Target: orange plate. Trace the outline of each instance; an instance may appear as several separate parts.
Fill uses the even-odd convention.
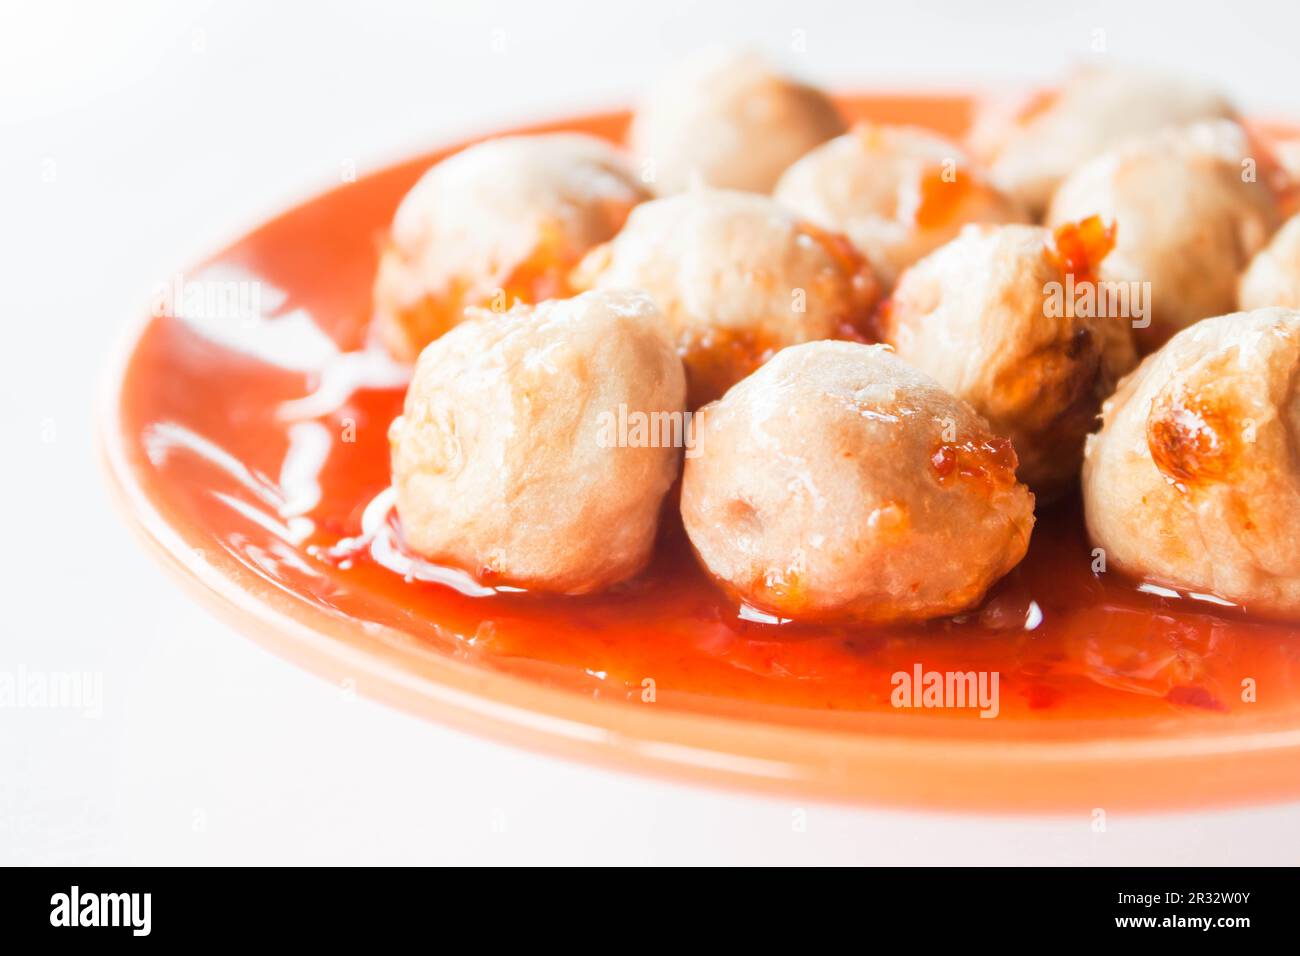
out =
[[[744,621],[695,566],[676,523],[668,521],[654,566],[638,580],[607,595],[559,600],[511,593],[480,596],[394,572],[396,557],[338,544],[360,532],[363,508],[387,486],[386,425],[400,407],[403,389],[393,382],[345,390],[315,413],[287,405],[346,375],[347,360],[328,366],[333,348],[356,349],[364,336],[378,240],[403,193],[446,149],[346,184],[260,227],[176,283],[170,305],[145,323],[113,370],[101,437],[112,483],[125,513],[182,580],[234,625],[291,660],[389,704],[521,745],[635,770],[805,796],[911,806],[1006,811],[1179,808],[1288,799],[1300,795],[1300,648],[1293,629],[1189,596],[1146,592],[1114,573],[1096,575],[1075,502],[1044,511],[1028,558],[971,616],[912,628],[801,628]],[[892,674],[922,669],[997,672],[1000,678],[999,717],[983,720],[971,709],[893,708]],[[849,116],[926,125],[955,136],[964,132],[972,103],[965,97],[881,95],[843,98]],[[228,283],[226,304],[255,288],[266,322],[211,324],[220,305],[175,305],[190,291]],[[246,353],[272,327],[306,333],[287,337],[302,369],[267,364]],[[575,129],[620,139],[628,117],[620,112],[524,130]],[[313,325],[334,341],[316,339],[317,360],[307,362]]]

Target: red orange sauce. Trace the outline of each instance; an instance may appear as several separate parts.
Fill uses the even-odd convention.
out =
[[[931,464],[941,485],[957,479],[978,480],[990,486],[1014,484],[1017,459],[1011,442],[1004,438],[994,438],[978,442],[971,440],[960,443],[944,443],[939,445],[931,457]]]
[[[644,574],[603,594],[573,598],[502,592],[474,598],[444,585],[406,580],[361,550],[347,560],[325,557],[326,550],[360,531],[362,510],[389,482],[387,427],[403,402],[402,388],[363,389],[319,421],[331,437],[309,536],[292,543],[274,529],[280,518],[249,489],[249,481],[274,487],[289,444],[289,424],[276,418],[278,406],[313,391],[316,375],[277,368],[205,340],[181,320],[162,316],[147,326],[126,371],[121,426],[154,496],[198,536],[190,539],[232,555],[246,571],[329,613],[397,628],[436,651],[612,700],[638,700],[646,679],[654,680],[659,706],[743,713],[759,706],[835,719],[852,728],[857,718],[926,721],[935,728],[973,719],[972,711],[891,708],[891,675],[920,663],[927,670],[997,670],[1001,683],[1000,719],[980,722],[992,734],[1051,737],[1104,727],[1117,734],[1169,735],[1200,729],[1241,731],[1300,714],[1300,637],[1295,626],[1199,600],[1148,593],[1114,569],[1098,574],[1075,496],[1040,511],[1028,556],[970,614],[914,626],[834,627],[753,622],[701,572],[670,506],[653,563]],[[423,159],[350,184],[264,226],[217,258],[287,293],[284,309],[303,308],[343,349],[357,348],[365,339],[375,262],[372,238],[429,160]],[[243,479],[204,456],[181,448],[149,460],[144,449],[176,425],[217,446],[248,470]],[[1257,702],[1244,702],[1241,683],[1248,677],[1258,686]]]
[[[881,293],[880,283],[867,260],[845,236],[839,233],[822,229],[806,221],[799,221],[797,232],[817,244],[834,264],[824,279],[819,294],[830,300],[842,303],[842,312],[837,323],[842,337],[854,341],[875,341],[870,337],[875,333],[872,324],[873,313]]]
[[[1094,215],[1080,221],[1062,224],[1050,234],[1044,248],[1044,256],[1063,275],[1072,275],[1077,283],[1097,281],[1102,260],[1114,249],[1116,237],[1116,223],[1103,223],[1100,217]]]
[[[936,165],[924,171],[919,181],[919,201],[914,214],[915,225],[921,229],[937,229],[950,223],[962,205],[975,194],[976,188],[984,188],[975,182],[970,173],[964,171],[959,174],[954,168],[951,172],[942,165]]]

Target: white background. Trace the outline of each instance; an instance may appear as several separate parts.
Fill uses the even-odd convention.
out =
[[[336,181],[347,162],[363,171],[466,132],[628,101],[668,60],[705,42],[747,41],[812,77],[843,86],[958,87],[1051,77],[1102,38],[1107,55],[1210,74],[1255,111],[1300,116],[1300,8],[1293,4],[1076,4],[1058,13],[1042,2],[844,3],[292,3],[236,2],[0,3],[0,476],[5,534],[0,550],[0,670],[102,672],[103,715],[0,708],[0,862],[964,862],[1300,862],[1300,807],[1109,821],[1106,833],[1093,833],[1088,817],[1026,820],[889,813],[751,798],[609,774],[466,737],[348,696],[268,654],[211,618],[172,586],[111,512],[92,451],[92,407],[109,345],[160,281],[268,214]],[[805,30],[807,53],[791,52],[793,30]],[[792,826],[797,809],[806,810],[806,832]]]

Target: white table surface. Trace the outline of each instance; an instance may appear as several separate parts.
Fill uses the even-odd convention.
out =
[[[768,3],[337,3],[191,2],[61,3],[0,1],[0,298],[6,342],[0,349],[0,424],[5,540],[0,550],[0,671],[102,673],[103,714],[0,707],[0,863],[471,862],[1296,863],[1300,854],[1300,806],[1156,817],[1111,817],[1106,833],[1093,833],[1089,818],[1000,819],[863,810],[743,796],[613,774],[484,742],[358,699],[273,657],[214,619],[175,588],[112,513],[92,449],[92,408],[108,347],[158,282],[272,212],[335,181],[346,162],[364,171],[460,133],[625,101],[673,57],[704,43],[739,40],[767,50],[809,76],[844,86],[958,86],[1050,77],[1068,60],[1090,56],[1099,37],[1107,55],[1209,74],[1254,109],[1300,115],[1295,73],[1300,7],[1239,3],[1191,16],[1183,4],[1100,3],[1052,13],[1048,4],[943,2],[927,4]],[[794,31],[804,31],[806,53],[791,50]]]

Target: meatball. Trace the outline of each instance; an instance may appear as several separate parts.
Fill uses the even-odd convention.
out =
[[[641,166],[641,173],[661,195],[679,192],[695,184],[769,193],[782,171],[810,149],[844,131],[844,124],[834,104],[822,92],[777,72],[758,55],[742,51],[710,49],[696,54],[676,67],[658,83],[636,111],[629,134],[630,147]]]
[[[1099,261],[1103,262],[1112,233],[1098,220],[1092,219],[1051,234],[1039,227],[1023,225],[973,226],[905,272],[879,322],[883,339],[894,346],[899,357],[929,375],[985,416],[996,432],[1012,441],[1019,459],[1019,477],[1044,499],[1057,495],[1078,475],[1084,438],[1092,429],[1101,401],[1136,361],[1127,319],[1106,316],[1105,300],[1085,298]]]
[[[777,184],[773,197],[821,227],[843,233],[865,254],[884,284],[891,285],[906,267],[956,235],[964,224],[975,222],[1026,222],[1023,209],[989,182],[955,145],[930,132],[910,127],[861,124],[848,133],[815,148],[787,170]]]
[[[1206,119],[1232,118],[1234,111],[1230,103],[1216,93],[1186,79],[1126,68],[1081,67],[1073,71],[1059,89],[1042,92],[1026,97],[990,101],[978,114],[969,138],[973,151],[989,166],[995,182],[1036,214],[1042,214],[1055,188],[1076,167],[1133,136]]]
[[[413,361],[422,347],[461,321],[465,306],[490,306],[502,312],[516,301],[533,302],[566,294],[565,277],[583,254],[618,231],[633,206],[647,197],[616,149],[595,138],[573,133],[499,138],[470,147],[433,166],[400,203],[382,254],[374,289],[374,328],[394,357]]]
[[[1273,306],[1300,308],[1300,214],[1287,221],[1275,234],[1268,244],[1256,254],[1240,278],[1238,286],[1238,304],[1241,309],[1250,310]]]
[[[648,291],[661,309],[670,334],[686,364],[689,405],[694,408],[718,396],[786,345],[854,334],[868,322],[879,289],[868,265],[846,240],[805,223],[766,196],[723,190],[700,190],[643,204],[634,211],[624,229],[609,243],[592,251],[571,279],[578,288],[640,288]]]
[[[1149,325],[1135,325],[1134,332],[1140,353],[1159,347],[1171,334],[1205,317],[1223,314],[1236,307],[1236,284],[1239,273],[1276,227],[1279,214],[1276,198],[1266,182],[1249,178],[1253,159],[1244,131],[1233,122],[1220,121],[1163,131],[1100,156],[1071,174],[1053,197],[1046,223],[1052,226],[1095,214],[1117,223],[1116,248],[1101,266],[1101,278],[1107,282],[1149,283]]]
[[[988,588],[1023,558],[1034,522],[1032,494],[1015,479],[1016,453],[973,409],[878,345],[824,341],[789,347],[700,413],[697,455],[686,460],[680,503],[686,531],[702,564],[724,589],[750,606],[781,617],[814,621],[877,622],[919,620],[957,613],[978,604]]]
[[[1102,430],[1089,438],[1082,474],[1087,526],[1093,542],[1103,550],[1109,566],[1159,584],[1218,596],[1263,613],[1300,615],[1300,468],[1294,451],[1300,441],[1300,311],[1267,308],[1203,320],[1178,334],[1141,364],[1104,406]]]
[[[409,547],[431,560],[468,570],[482,582],[571,594],[591,592],[636,574],[650,559],[662,498],[678,476],[681,453],[657,426],[683,414],[685,383],[681,362],[663,336],[658,310],[644,293],[612,290],[472,317],[422,351],[401,414],[391,425],[392,469],[402,533]],[[613,422],[640,416],[652,426],[620,435]]]

